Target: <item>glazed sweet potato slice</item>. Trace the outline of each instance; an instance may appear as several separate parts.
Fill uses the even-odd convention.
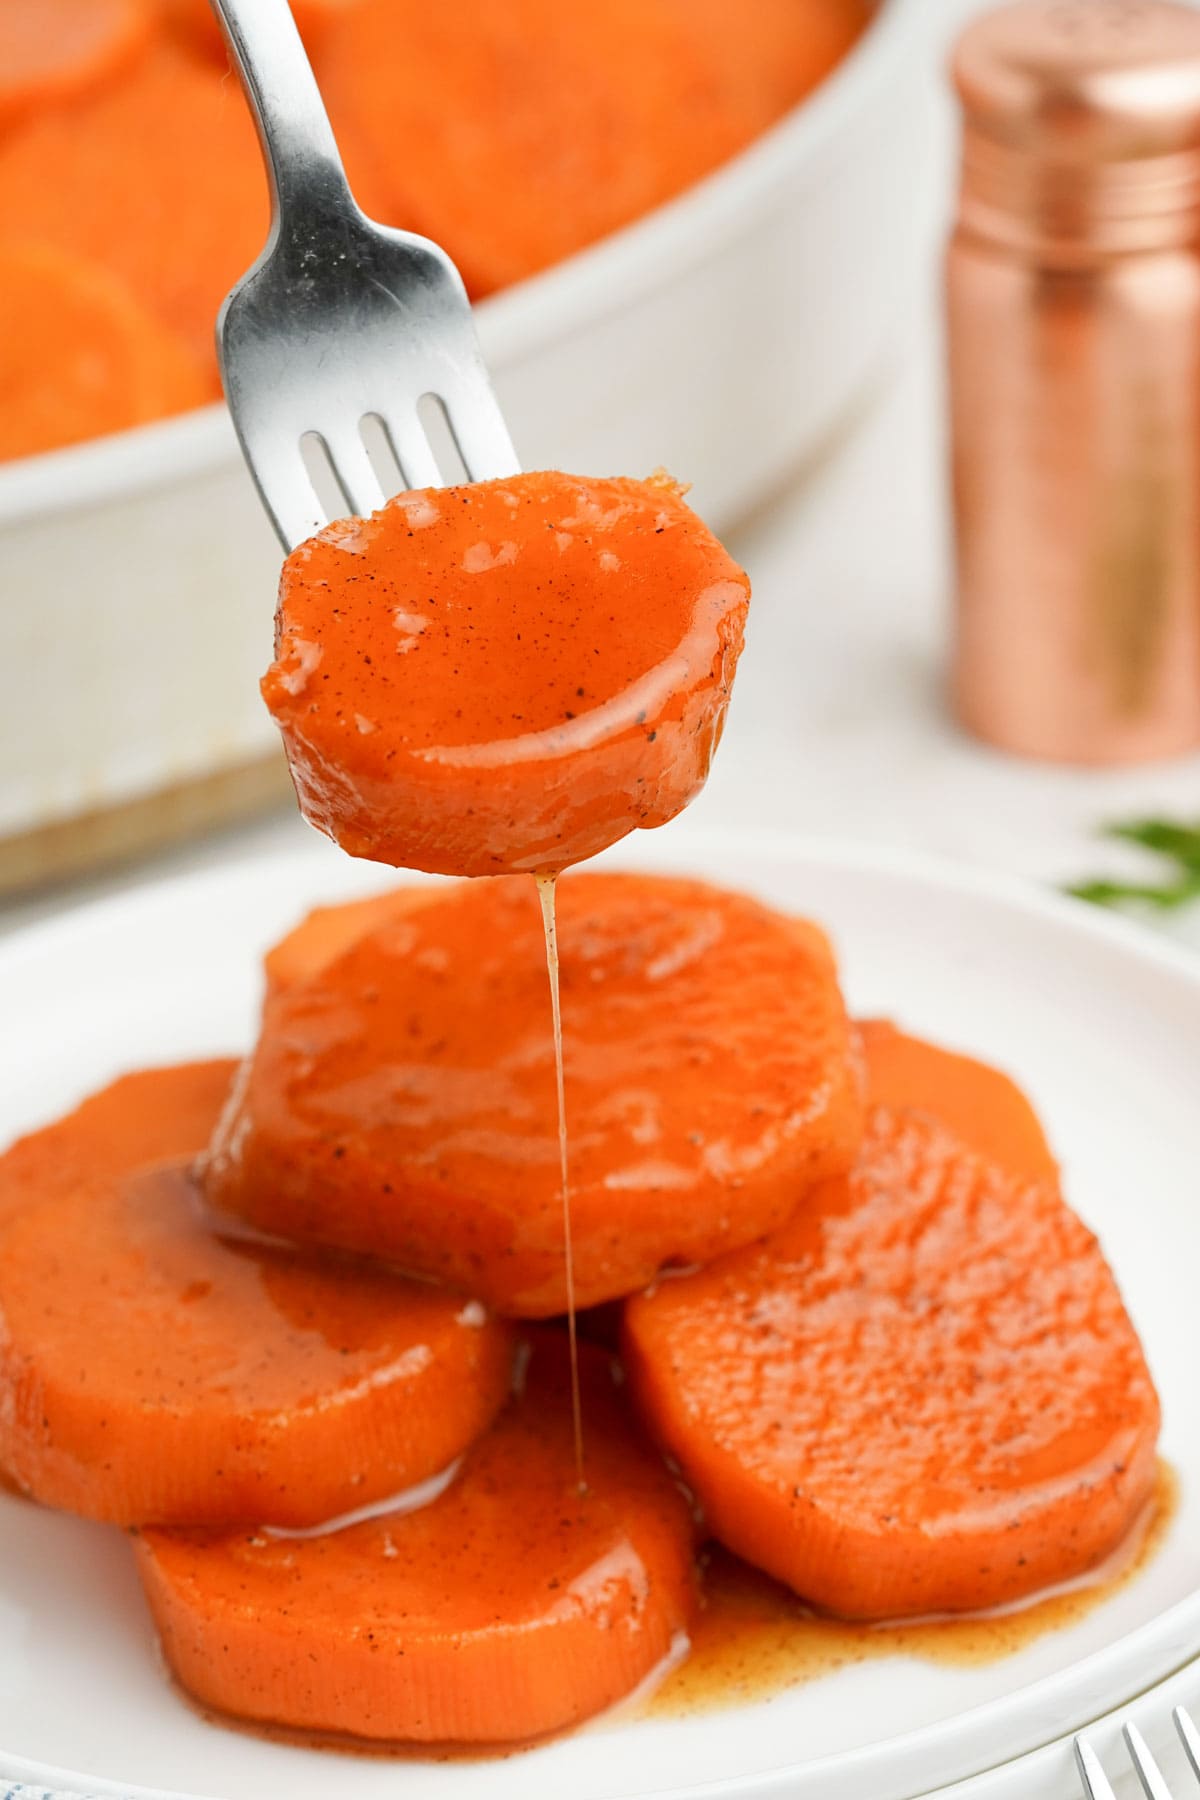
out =
[[[188,344],[157,319],[105,269],[64,252],[36,244],[0,243],[0,460],[37,454],[204,404],[213,396],[213,382]]]
[[[456,885],[360,939],[315,975],[268,993],[259,1043],[211,1150],[205,1177],[209,1201],[271,1232],[366,1253],[483,1297],[503,1312],[540,1317],[564,1311],[566,1299],[553,1046],[540,911],[531,881],[514,878]],[[665,1264],[703,1262],[783,1223],[819,1178],[850,1166],[862,1131],[862,1100],[832,954],[822,932],[746,898],[693,880],[576,873],[559,883],[559,930],[576,1297],[583,1307],[638,1289]]]
[[[311,980],[363,937],[403,916],[409,910],[436,901],[444,890],[434,885],[394,888],[353,901],[314,908],[294,929],[270,949],[263,962],[268,987],[280,988],[299,981]]]
[[[280,726],[303,814],[350,853],[399,866],[463,876],[556,871],[590,856],[637,827],[663,825],[700,790],[719,739],[742,638],[749,589],[746,577],[669,483],[588,479],[539,472],[499,481],[401,495],[369,519],[338,522],[294,550],[283,568],[276,621],[276,658],[261,686]]]
[[[192,1156],[211,1130],[225,1087],[209,1064],[123,1083],[9,1154],[5,1187],[11,1204],[0,1230],[0,1465],[19,1486],[45,1503],[118,1523],[259,1521],[308,1526],[420,1482],[444,1468],[485,1428],[508,1394],[512,1345],[508,1330],[481,1308],[382,1271],[215,1235],[207,1226],[184,1168],[171,1163],[133,1169],[148,1146],[189,1137]],[[108,1172],[82,1177],[88,1140],[105,1144]],[[155,1130],[141,1130],[130,1109],[135,1094],[160,1109]]]
[[[654,1451],[637,1437],[614,1389],[610,1360],[591,1345],[580,1356],[586,1437],[586,1492],[576,1482],[565,1338],[549,1332],[538,1337],[521,1394],[471,1452],[450,1488],[420,1510],[378,1516],[330,1535],[297,1540],[242,1533],[231,1535],[144,1532],[138,1542],[139,1567],[169,1665],[182,1685],[206,1705],[255,1720],[380,1740],[493,1744],[523,1741],[568,1727],[613,1703],[645,1678],[687,1632],[693,1605],[693,1524],[687,1503]]]
[[[262,162],[244,100],[229,73],[163,39],[112,80],[66,106],[48,109],[16,127],[0,145],[0,240],[35,241],[108,270],[146,311],[183,339],[209,378],[211,397],[218,395],[213,330],[216,312],[225,294],[263,247],[268,229],[267,191]]]
[[[0,1221],[19,1208],[55,1194],[71,1193],[86,1183],[128,1173],[146,1164],[185,1161],[205,1146],[227,1100],[238,1064],[235,1059],[223,1058],[138,1071],[124,1075],[88,1097],[72,1111],[43,1128],[20,1137],[0,1157]]]
[[[871,1101],[892,1109],[913,1108],[930,1112],[945,1127],[973,1149],[1013,1173],[1036,1178],[1057,1176],[1058,1166],[1041,1123],[1028,1098],[1009,1076],[989,1065],[904,1032],[889,1020],[873,1019],[856,1023],[865,1058]]]
[[[152,15],[146,0],[5,0],[0,9],[0,131],[42,106],[67,100],[103,84],[134,58],[151,37]]]
[[[698,1494],[714,1536],[821,1608],[849,1618],[892,1618],[993,1607],[1083,1573],[1116,1547],[1152,1494],[1159,1407],[1141,1347],[1097,1242],[1061,1199],[1055,1181],[1017,1178],[971,1152],[924,1113],[877,1109],[854,1174],[824,1186],[785,1229],[759,1245],[628,1303],[625,1324],[625,1360],[643,1412]]]

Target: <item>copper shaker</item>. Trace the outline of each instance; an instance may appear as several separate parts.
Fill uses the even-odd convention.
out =
[[[959,41],[952,70],[965,115],[960,204],[946,267],[958,587],[952,681],[957,715],[977,736],[1020,754],[1079,763],[1120,763],[1169,755],[1200,745],[1200,11],[1166,0],[1020,0],[973,22]]]

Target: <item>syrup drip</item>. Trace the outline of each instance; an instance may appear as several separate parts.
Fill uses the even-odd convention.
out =
[[[560,1170],[573,1422],[576,1473],[580,1493],[585,1491],[582,1418],[578,1364],[578,1340],[575,1296],[563,1051],[556,916],[556,876],[534,876],[542,912],[551,1000],[555,1059]]]

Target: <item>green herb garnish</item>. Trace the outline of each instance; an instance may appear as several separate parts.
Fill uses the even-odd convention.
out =
[[[1104,833],[1111,839],[1133,844],[1156,855],[1166,866],[1161,880],[1141,883],[1102,878],[1086,880],[1070,885],[1066,892],[1098,905],[1119,907],[1127,903],[1138,903],[1166,911],[1175,909],[1200,898],[1200,823],[1186,824],[1159,819],[1113,824]]]

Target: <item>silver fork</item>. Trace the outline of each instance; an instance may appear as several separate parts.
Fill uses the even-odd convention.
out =
[[[442,473],[417,407],[430,394],[439,401],[469,480],[511,475],[520,467],[483,363],[462,278],[446,253],[426,238],[379,225],[365,217],[352,197],[324,106],[286,0],[212,0],[252,105],[271,181],[273,222],[266,248],[220,309],[217,332],[223,383],[240,444],[266,510],[287,550],[328,521],[301,447],[306,438],[322,445],[349,513],[365,514],[384,503],[386,485],[441,486]],[[389,448],[396,466],[389,483],[369,451],[363,423]]]
[[[1123,1726],[1123,1735],[1130,1759],[1147,1800],[1173,1800],[1172,1793],[1142,1734],[1133,1723]],[[1095,1752],[1083,1737],[1075,1740],[1076,1758],[1086,1800],[1116,1800],[1113,1788]],[[1186,1707],[1176,1706],[1172,1718],[1192,1769],[1200,1781],[1200,1733]]]

